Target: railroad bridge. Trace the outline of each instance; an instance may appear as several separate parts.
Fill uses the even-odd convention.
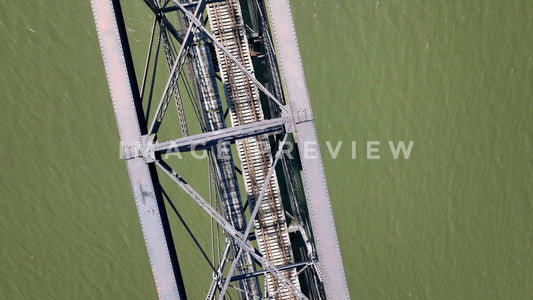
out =
[[[210,259],[194,235],[193,240],[200,249],[198,261],[204,261],[212,267],[211,284],[205,287],[205,299],[349,299],[347,287],[308,95],[288,0],[194,0],[144,0],[148,11],[154,16],[141,79],[137,78],[134,68],[136,57],[132,57],[119,0],[91,0],[92,7],[125,160],[159,298],[164,299],[187,299],[187,287],[183,280],[191,270],[181,270],[178,253],[172,231],[169,220],[174,215],[166,212],[170,206],[180,216],[167,191],[171,189],[181,189],[211,218],[211,254]],[[179,166],[166,159],[171,153],[193,151],[206,153],[210,192],[209,197],[203,196],[179,171]],[[174,138],[159,141],[158,133],[167,118],[177,118]],[[162,186],[158,176],[168,176],[176,185],[168,187]],[[302,145],[314,145],[312,157],[307,157]],[[290,156],[284,154],[288,143],[295,146]],[[159,84],[156,80],[164,75],[165,81]],[[164,85],[159,94],[153,92]],[[184,228],[192,234],[186,223]]]

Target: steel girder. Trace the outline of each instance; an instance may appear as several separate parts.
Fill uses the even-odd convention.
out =
[[[307,299],[283,274],[281,269],[312,266],[322,281],[328,299],[349,299],[335,227],[316,136],[311,109],[293,25],[289,2],[285,0],[269,1],[267,6],[278,57],[283,58],[277,61],[288,105],[284,105],[284,101],[275,96],[222,45],[205,26],[200,18],[207,2],[202,0],[185,4],[176,0],[166,1],[162,7],[158,1],[145,0],[149,7],[181,45],[177,54],[161,99],[150,126],[145,119],[128,47],[126,33],[118,0],[91,0],[92,6],[121,140],[125,150],[126,163],[159,296],[163,299],[186,299],[185,291],[155,168],[157,166],[197,202],[224,230],[239,247],[237,257],[243,252],[248,253],[262,266],[264,270],[242,275],[232,275],[235,262],[224,276],[224,263],[229,251],[225,251],[218,264],[210,290],[219,286],[221,300],[230,281],[271,273],[291,290],[296,298]],[[275,159],[268,172],[271,175],[282,152],[288,134],[294,131],[298,145],[304,145],[299,150],[304,188],[315,247],[318,254],[318,261],[300,262],[290,266],[275,267],[261,255],[248,239],[252,222],[258,210],[252,211],[252,217],[244,233],[237,230],[175,171],[161,159],[161,154],[194,150],[207,150],[210,146],[219,142],[232,142],[239,139],[262,134],[283,134]],[[236,65],[281,112],[282,117],[264,121],[251,125],[243,125],[157,143],[155,137],[164,116],[174,82],[183,70],[185,56],[195,33],[201,31]],[[164,13],[180,11],[188,22],[185,33],[181,36]],[[310,158],[303,154],[305,145],[311,145],[316,155]],[[261,195],[265,192],[266,183],[261,189]],[[171,1],[174,5],[168,6]]]

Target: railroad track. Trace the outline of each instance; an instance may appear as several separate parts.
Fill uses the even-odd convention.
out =
[[[193,62],[194,60],[193,68],[198,86],[203,115],[205,122],[205,131],[213,131],[225,128],[224,115],[221,100],[219,94],[209,47],[205,35],[201,34],[197,34],[194,39],[194,45],[192,48]],[[224,154],[219,148],[225,145],[214,145],[212,151],[217,175],[219,179],[220,195],[226,217],[235,229],[241,232],[245,231],[246,223],[242,202],[239,191],[235,170],[233,158],[229,155]],[[248,278],[239,282],[240,286],[243,291],[243,299],[252,299],[247,295],[255,295],[260,294],[260,289],[259,284],[256,278]],[[240,256],[239,263],[238,274],[250,273],[254,271],[253,262],[250,255],[247,253]],[[210,290],[208,296],[213,293],[214,290]]]
[[[254,223],[254,229],[260,252],[275,266],[282,266],[294,263],[294,260],[277,178],[274,172],[268,184],[267,189],[256,219]],[[265,120],[259,97],[258,89],[248,77],[217,47],[216,54],[229,106],[232,126],[237,126]],[[249,72],[254,73],[239,2],[234,0],[228,0],[207,5],[207,10],[212,32],[215,36],[226,48]],[[273,161],[268,136],[257,136],[236,141],[238,156],[242,166],[242,170],[246,191],[251,197],[251,208],[257,202],[260,190],[265,183],[265,178]],[[289,290],[280,283],[271,275],[267,273],[265,282],[268,295],[274,299],[296,299]],[[295,269],[282,271],[297,288],[301,288]]]

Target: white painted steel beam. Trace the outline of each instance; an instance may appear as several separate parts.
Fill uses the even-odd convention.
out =
[[[302,165],[302,176],[308,209],[319,261],[319,266],[328,299],[349,299],[349,293],[347,285],[330,202],[312,114],[310,102],[304,75],[292,17],[291,8],[288,0],[270,0],[267,4],[270,22],[273,33],[281,75],[295,121],[296,139],[299,146],[299,152]]]
[[[129,146],[139,142],[143,133],[146,133],[146,124],[139,102],[139,96],[126,38],[124,26],[118,0],[91,0],[92,7],[112,100],[122,145]],[[148,164],[140,155],[126,160],[127,168],[133,190],[135,200],[158,294],[160,299],[186,299],[185,294],[174,247],[160,191],[157,182],[157,174],[153,164]]]

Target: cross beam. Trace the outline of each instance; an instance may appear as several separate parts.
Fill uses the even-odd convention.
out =
[[[269,134],[274,134],[281,133],[286,120],[282,118],[277,118],[268,120],[227,128],[195,135],[155,144],[154,147],[154,151],[162,154],[169,153],[181,152],[207,149],[221,141],[233,143],[236,140],[258,135]]]

